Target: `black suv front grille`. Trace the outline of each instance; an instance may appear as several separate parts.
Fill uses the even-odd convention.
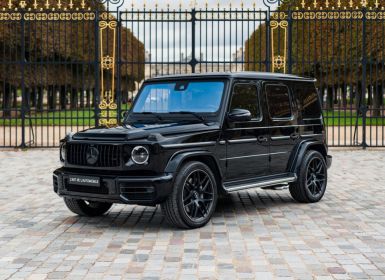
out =
[[[84,166],[105,167],[120,167],[121,151],[121,146],[117,145],[91,144],[84,144],[72,143],[67,145],[67,162],[72,165]],[[91,148],[95,148],[97,151],[97,157],[96,162],[90,161],[87,157]]]

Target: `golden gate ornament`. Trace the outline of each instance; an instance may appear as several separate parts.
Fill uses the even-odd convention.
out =
[[[117,26],[117,20],[109,13],[105,12],[100,16],[101,20],[99,23],[100,39],[100,55],[101,61],[100,65],[101,77],[101,87],[100,92],[101,100],[99,105],[99,109],[101,110],[99,122],[99,125],[109,127],[117,125],[117,105],[115,101],[115,77],[116,55]],[[112,32],[112,50],[108,54],[108,47],[106,53],[104,50],[104,35],[109,32]],[[106,78],[107,74],[112,78],[110,83]]]

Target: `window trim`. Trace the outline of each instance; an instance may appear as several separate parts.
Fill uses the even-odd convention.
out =
[[[263,86],[266,98],[267,107],[270,119],[275,122],[284,121],[290,121],[294,120],[293,107],[292,101],[293,103],[292,94],[290,88],[288,85],[281,83],[274,83],[268,82],[270,83],[264,83],[264,85]],[[288,92],[289,100],[290,113],[290,117],[282,118],[273,118],[271,114],[270,109],[269,99],[267,94],[267,90],[266,90],[268,86],[279,86],[286,87]]]
[[[256,95],[257,99],[256,106],[258,106],[259,110],[259,117],[255,118],[253,118],[249,121],[246,122],[262,122],[263,120],[263,114],[261,104],[260,91],[257,83],[252,81],[249,82],[245,81],[235,81],[233,84],[231,89],[230,100],[227,110],[227,114],[228,112],[229,114],[233,99],[233,95],[235,87],[235,86],[239,85],[243,85],[254,86],[256,90]],[[239,122],[241,123],[245,123],[245,121],[243,122]]]

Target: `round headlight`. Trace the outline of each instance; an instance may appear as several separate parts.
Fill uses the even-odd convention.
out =
[[[60,159],[63,163],[66,159],[66,145],[65,143],[61,145],[60,148]]]
[[[137,146],[132,150],[131,155],[131,157],[133,162],[139,165],[143,165],[148,163],[149,157],[149,153],[148,149],[142,146]]]

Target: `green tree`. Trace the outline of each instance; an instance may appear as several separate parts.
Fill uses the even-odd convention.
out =
[[[96,93],[95,74],[99,67],[95,62],[96,57],[100,55],[100,50],[94,47],[98,29],[98,21],[34,21],[23,21],[24,34],[22,30],[22,21],[0,21],[0,59],[1,63],[0,70],[0,91],[3,95],[3,108],[16,107],[17,93],[23,82],[25,86],[27,107],[33,106],[38,110],[43,110],[43,94],[47,93],[48,109],[55,109],[58,91],[60,98],[60,107],[65,108],[69,98],[72,109],[76,107],[80,100],[80,106],[84,106],[84,92],[87,96],[86,102],[89,107],[92,93]],[[144,45],[134,35],[130,30],[122,26],[120,30],[122,43],[121,56],[118,60],[128,64],[134,59],[138,66],[144,63]],[[122,84],[122,91],[134,90],[135,81],[140,82],[144,76],[144,66],[130,67],[122,66],[120,70],[124,81],[130,81]],[[103,34],[104,50],[111,49],[115,46],[110,31]],[[105,6],[94,1],[86,1],[92,11],[98,10],[99,14],[107,10]],[[0,1],[0,9],[8,10],[8,1]],[[70,0],[61,0],[62,8],[69,8]],[[35,0],[26,0],[27,8],[33,7]],[[74,7],[81,7],[82,0],[73,0]],[[39,5],[38,10],[43,7],[45,1],[37,1]],[[22,50],[22,40],[24,40],[24,54]],[[24,74],[21,66],[24,62]],[[52,1],[51,6],[58,4]],[[11,94],[14,101],[10,102]]]
[[[296,74],[316,77],[318,81],[318,87],[327,92],[327,107],[332,108],[337,101],[343,106],[348,106],[348,90],[350,94],[351,105],[354,97],[356,106],[358,106],[362,97],[362,60],[364,55],[368,58],[367,75],[365,79],[368,85],[369,101],[373,103],[374,114],[379,115],[383,97],[383,84],[384,70],[382,66],[384,59],[384,51],[385,43],[384,38],[385,20],[366,20],[365,38],[363,36],[363,19],[331,19],[295,19],[291,21],[291,40],[286,42],[291,43],[292,72]],[[266,24],[262,24],[253,33],[247,41],[245,46],[246,54],[246,70],[261,70],[258,64],[259,61],[270,60],[266,47],[266,36],[267,29]],[[327,1],[317,1],[318,6],[314,8],[314,0],[296,0],[283,3],[276,12],[285,12],[286,16],[290,12],[303,11],[308,11],[309,6],[311,11],[321,11],[320,5],[324,11],[350,11],[351,0],[329,0],[329,8],[325,7]],[[274,43],[275,47],[274,52],[282,54],[285,40],[283,29],[280,33],[275,32]],[[361,1],[357,0],[352,2],[354,9],[362,9]],[[368,1],[368,7],[374,7],[376,1]],[[342,96],[338,101],[336,97],[337,92]],[[303,2],[306,9],[301,8]],[[366,43],[362,46],[364,38]]]

